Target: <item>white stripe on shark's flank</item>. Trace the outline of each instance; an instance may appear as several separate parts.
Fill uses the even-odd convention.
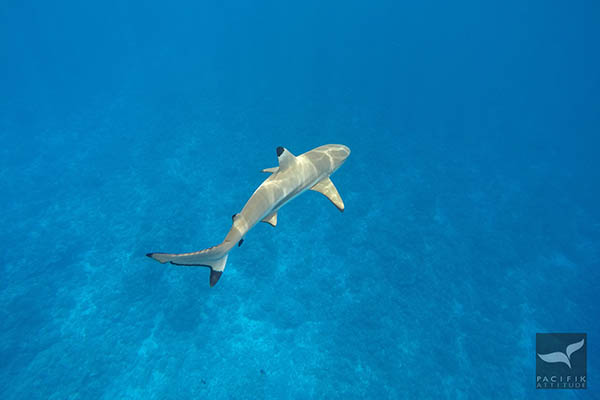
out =
[[[288,202],[309,189],[320,192],[328,198],[340,211],[344,211],[344,204],[330,177],[345,161],[350,153],[350,149],[343,145],[330,144],[319,147],[295,157],[291,152],[281,146],[277,148],[279,166],[262,170],[271,174],[256,190],[247,202],[240,213],[234,214],[232,227],[222,243],[216,246],[196,252],[176,254],[164,253],[150,253],[146,255],[162,263],[169,262],[174,265],[197,266],[205,266],[211,268],[210,281],[210,287],[215,285],[224,271],[229,252],[236,244],[241,245],[243,238],[249,230],[262,220],[275,227],[277,223],[277,211]]]

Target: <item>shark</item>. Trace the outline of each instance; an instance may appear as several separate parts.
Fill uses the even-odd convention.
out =
[[[350,150],[347,146],[339,144],[327,144],[296,156],[287,149],[281,146],[276,148],[278,166],[261,170],[270,175],[254,192],[240,212],[232,215],[232,225],[222,243],[206,249],[194,252],[176,254],[155,252],[146,255],[161,263],[169,263],[182,266],[201,266],[210,268],[209,284],[212,288],[219,280],[225,269],[229,253],[236,245],[241,246],[247,233],[260,222],[264,222],[276,227],[279,209],[296,197],[309,190],[319,192],[325,196],[343,213],[344,203],[330,177],[346,160],[350,154]]]

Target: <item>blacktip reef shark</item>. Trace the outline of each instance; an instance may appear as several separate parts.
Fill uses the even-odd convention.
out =
[[[160,262],[186,266],[204,266],[210,268],[210,287],[214,286],[221,276],[225,268],[229,252],[236,244],[241,245],[246,234],[251,229],[259,222],[265,222],[275,227],[277,223],[277,214],[280,208],[294,198],[308,190],[320,192],[328,198],[340,211],[344,212],[344,204],[330,177],[345,161],[350,153],[350,149],[344,145],[334,144],[328,144],[314,149],[298,156],[294,156],[290,151],[282,147],[276,148],[279,166],[262,170],[271,174],[256,190],[239,213],[233,215],[232,227],[221,244],[196,252],[176,254],[164,253],[148,253],[147,256]]]

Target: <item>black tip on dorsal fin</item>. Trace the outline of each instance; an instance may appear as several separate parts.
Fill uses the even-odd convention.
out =
[[[240,241],[238,243],[238,247],[240,247],[244,241],[244,239],[240,239]]]
[[[282,155],[281,154],[284,152],[284,148],[280,146],[276,148],[277,155],[278,157]]]
[[[236,216],[239,214],[237,213],[235,214],[233,214],[232,217],[232,221],[234,221]]]

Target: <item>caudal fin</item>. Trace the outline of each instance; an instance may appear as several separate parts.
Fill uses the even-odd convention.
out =
[[[148,253],[147,256],[156,260],[162,263],[170,262],[172,264],[186,266],[204,266],[210,268],[210,286],[213,287],[217,282],[221,276],[225,268],[228,256],[228,252],[224,250],[223,246],[219,245],[197,252],[176,254],[164,253]]]

